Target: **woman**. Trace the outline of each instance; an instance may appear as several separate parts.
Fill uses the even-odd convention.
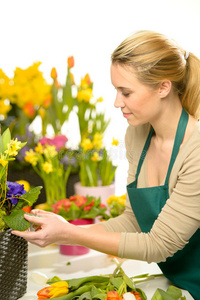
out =
[[[200,109],[200,60],[191,53],[187,53],[173,41],[163,35],[149,31],[139,31],[128,38],[112,53],[111,76],[112,82],[117,92],[115,106],[121,108],[123,115],[129,123],[125,139],[126,143],[127,156],[129,164],[126,209],[124,214],[114,219],[87,227],[78,227],[71,224],[53,214],[37,210],[33,211],[38,217],[24,215],[28,221],[39,224],[38,230],[34,232],[12,232],[39,246],[43,247],[53,243],[79,244],[103,252],[122,257],[158,263],[165,276],[179,287],[188,290],[195,299],[199,298],[200,290],[200,161],[200,128],[197,120]]]

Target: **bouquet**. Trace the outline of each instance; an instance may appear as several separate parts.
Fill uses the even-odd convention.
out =
[[[104,219],[108,219],[108,215],[106,213],[106,206],[101,203],[100,198],[90,197],[89,196],[85,197],[80,195],[75,195],[68,198],[58,201],[46,209],[60,215],[66,219],[66,220],[70,221],[78,219],[93,219],[97,217],[100,217]]]
[[[30,225],[30,223],[24,219],[24,213],[23,208],[32,205],[37,199],[39,195],[41,187],[36,187],[26,192],[24,188],[24,185],[17,182],[13,182],[7,181],[7,176],[9,160],[10,161],[14,160],[19,151],[26,143],[22,143],[16,139],[11,139],[10,129],[6,129],[2,135],[0,133],[0,231],[4,231],[9,228],[23,231],[27,229]]]

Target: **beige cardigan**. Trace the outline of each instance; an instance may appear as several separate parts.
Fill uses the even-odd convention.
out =
[[[149,262],[157,262],[165,261],[167,257],[173,256],[176,251],[183,248],[190,238],[200,226],[200,124],[197,124],[191,136],[183,145],[180,149],[169,178],[169,193],[170,197],[167,201],[149,233],[142,233],[133,212],[127,194],[126,208],[125,212],[120,216],[102,223],[105,227],[107,231],[121,232],[121,237],[118,254],[119,257],[141,260]],[[140,156],[149,131],[150,125],[146,124],[135,128],[130,125],[127,129],[125,140],[126,144],[126,152],[129,163],[128,178],[127,183],[134,181],[137,167]],[[146,166],[145,159],[138,178],[138,187],[147,187],[146,176]]]

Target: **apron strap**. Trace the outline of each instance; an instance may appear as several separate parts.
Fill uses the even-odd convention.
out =
[[[169,166],[167,174],[165,181],[165,184],[168,184],[168,180],[174,163],[177,155],[184,136],[189,117],[187,112],[183,109],[182,110],[181,116],[180,118],[176,132],[176,134],[173,148]],[[136,173],[135,179],[136,181],[138,177],[144,160],[149,146],[150,144],[151,138],[153,134],[154,130],[152,126],[151,129],[149,133],[146,141],[141,154]]]
[[[188,120],[189,117],[187,112],[183,109],[182,108],[182,113],[179,121],[176,133],[174,144],[171,157],[169,166],[165,181],[165,185],[168,184],[169,177],[173,166],[176,158],[179,151],[180,146],[182,142],[185,132],[187,126]]]
[[[144,160],[148,149],[150,144],[151,138],[153,134],[154,130],[152,126],[151,129],[149,133],[146,141],[142,151],[138,165],[136,174],[135,179],[137,180],[138,177],[142,166]]]

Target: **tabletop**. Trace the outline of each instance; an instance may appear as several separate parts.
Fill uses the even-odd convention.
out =
[[[36,271],[43,274],[50,278],[57,276],[63,280],[89,276],[94,275],[101,275],[112,274],[117,265],[114,261],[113,258],[105,254],[92,250],[90,250],[87,254],[76,256],[61,255],[57,245],[51,245],[45,248],[41,248],[31,244],[29,244],[28,267],[28,272],[27,293],[20,299],[27,300],[37,300],[37,293],[43,286],[35,283],[30,279]],[[122,268],[126,274],[131,277],[134,276],[147,273],[152,274],[162,274],[156,263],[147,264],[149,263],[133,260],[123,260]],[[137,287],[141,288],[145,293],[148,300],[150,300],[157,288],[160,288],[166,291],[166,290],[171,283],[164,277],[159,277],[144,283],[137,284]],[[182,290],[182,294],[189,300],[193,299],[187,291]]]

